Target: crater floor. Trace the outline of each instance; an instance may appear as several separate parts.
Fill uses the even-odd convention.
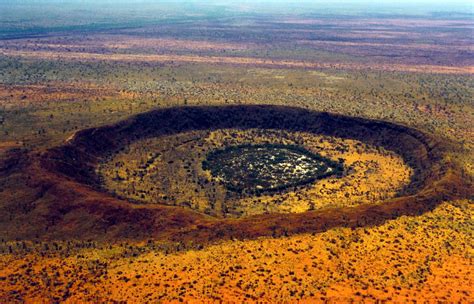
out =
[[[141,140],[106,158],[97,168],[104,188],[122,197],[148,204],[162,204],[185,207],[214,216],[237,217],[275,212],[280,213],[297,213],[318,209],[376,203],[383,199],[393,197],[410,182],[413,171],[396,153],[355,140],[313,134],[308,132],[296,132],[272,129],[251,129],[247,130],[221,129],[212,131],[204,130],[193,131]]]

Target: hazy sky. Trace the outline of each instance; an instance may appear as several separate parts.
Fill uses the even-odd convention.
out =
[[[474,1],[470,0],[301,0],[297,1],[279,0],[208,0],[204,1],[200,0],[0,0],[0,3],[5,5],[40,5],[50,3],[66,5],[71,4],[87,5],[102,4],[118,5],[119,4],[148,4],[146,5],[169,3],[171,4],[184,3],[199,5],[251,5],[259,6],[263,4],[270,4],[282,6],[288,5],[289,6],[339,6],[345,4],[353,6],[416,6],[425,5],[428,7],[457,7],[472,8]]]
[[[25,4],[60,3],[64,4],[69,3],[80,3],[84,4],[101,3],[107,3],[111,4],[118,3],[149,3],[165,3],[163,2],[174,3],[180,2],[182,3],[207,4],[244,4],[274,3],[295,5],[302,4],[309,5],[307,4],[319,5],[317,4],[329,5],[334,4],[338,5],[343,3],[361,5],[430,5],[455,6],[459,5],[468,6],[472,6],[473,1],[469,0],[301,0],[297,1],[279,0],[208,0],[204,1],[200,0],[0,0],[0,3],[21,4]]]
[[[199,14],[203,16],[211,16],[241,14],[311,15],[316,16],[330,15],[375,16],[431,16],[438,17],[447,13],[451,15],[471,19],[474,14],[472,1],[464,0],[302,0],[296,1],[276,0],[127,0],[0,0],[0,28],[15,26],[21,23],[33,26],[40,24],[68,24],[85,23],[88,19],[92,22],[116,19],[140,20],[158,18],[165,16],[185,16]]]

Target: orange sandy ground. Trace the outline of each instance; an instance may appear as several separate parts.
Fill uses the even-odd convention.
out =
[[[201,250],[190,250],[167,254],[161,251],[146,250],[142,253],[131,254],[127,246],[120,245],[106,246],[101,249],[85,249],[70,256],[50,253],[44,257],[40,257],[41,251],[22,255],[0,254],[0,298],[7,302],[47,302],[63,300],[69,303],[109,301],[146,302],[211,302],[215,301],[238,302],[245,300],[251,302],[293,302],[297,300],[304,302],[337,302],[386,300],[397,302],[420,301],[436,302],[440,301],[469,303],[474,301],[473,252],[473,209],[470,201],[457,201],[442,204],[433,211],[417,217],[403,217],[390,221],[379,227],[352,229],[339,228],[315,235],[306,234],[274,239],[270,238],[242,241],[229,241],[206,247]]]

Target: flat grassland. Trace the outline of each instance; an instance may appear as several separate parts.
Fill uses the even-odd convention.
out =
[[[73,142],[81,129],[111,125],[139,113],[176,106],[277,105],[386,121],[412,128],[450,144],[443,156],[459,168],[458,176],[471,187],[474,174],[474,103],[472,18],[461,14],[439,14],[415,16],[383,15],[249,14],[241,7],[238,15],[200,7],[202,15],[177,16],[175,6],[170,4],[158,25],[143,15],[140,23],[124,15],[89,25],[82,16],[53,12],[65,17],[56,21],[28,19],[27,11],[21,27],[15,28],[9,18],[21,18],[12,14],[0,23],[0,298],[7,302],[21,302],[194,301],[335,302],[388,300],[397,302],[422,301],[473,302],[473,223],[472,192],[462,196],[453,188],[439,205],[419,215],[403,215],[364,227],[329,227],[322,232],[304,233],[277,231],[274,236],[244,237],[192,243],[163,237],[126,235],[112,238],[122,226],[105,217],[99,219],[100,208],[70,210],[66,203],[80,199],[63,188],[39,183],[30,173],[36,169],[33,160],[55,147]],[[222,129],[209,131],[193,131],[130,143],[127,151],[111,155],[98,169],[109,194],[118,207],[129,206],[135,213],[150,207],[164,193],[173,195],[159,202],[177,210],[194,210],[210,218],[228,217],[231,222],[250,215],[278,212],[293,213],[374,205],[394,196],[413,178],[413,169],[397,154],[353,140],[277,130],[253,130]],[[339,179],[328,178],[314,184],[276,194],[264,193],[260,196],[228,197],[222,184],[201,186],[195,180],[205,173],[199,165],[211,149],[247,143],[301,144],[311,151],[336,160],[342,158],[348,171]],[[198,226],[177,216],[171,220],[187,235]],[[89,201],[101,199],[85,186]],[[139,173],[152,157],[153,163],[141,177]],[[230,201],[232,207],[223,211],[222,201]],[[160,148],[161,157],[153,158]],[[65,187],[73,182],[66,178]]]

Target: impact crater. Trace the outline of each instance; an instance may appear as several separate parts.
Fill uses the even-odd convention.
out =
[[[450,143],[409,127],[386,122],[290,107],[265,105],[238,105],[230,106],[175,107],[150,111],[111,125],[79,131],[65,143],[33,157],[26,169],[32,180],[56,198],[44,222],[49,224],[43,235],[97,238],[156,238],[203,243],[232,238],[251,238],[325,231],[334,227],[360,227],[380,224],[403,215],[419,215],[434,208],[444,201],[472,196],[472,185],[449,154],[458,148]],[[211,151],[231,146],[269,144],[299,145],[310,151],[337,162],[342,158],[344,165],[342,177],[330,176],[307,185],[276,192],[251,195],[237,195],[218,182],[201,165]],[[87,228],[74,224],[82,221],[85,215],[89,220]]]

